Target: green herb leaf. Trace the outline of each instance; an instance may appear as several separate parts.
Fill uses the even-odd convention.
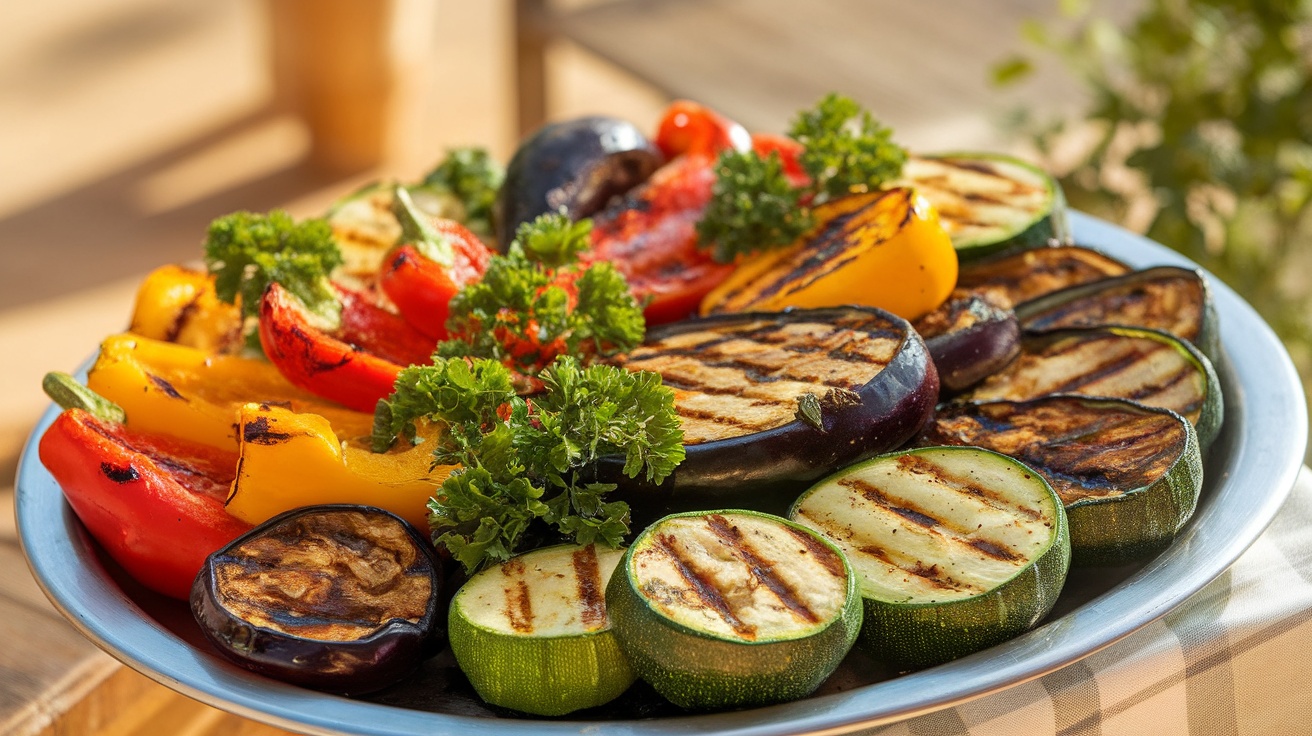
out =
[[[524,226],[506,254],[493,257],[482,279],[463,288],[450,302],[447,327],[450,338],[438,346],[437,354],[442,357],[470,357],[495,359],[527,375],[534,375],[558,355],[604,356],[630,349],[640,343],[646,327],[642,312],[621,274],[611,264],[602,262],[583,267],[576,259],[589,242],[591,223],[585,220],[573,224],[560,215],[544,215]]]
[[[296,223],[286,211],[275,210],[264,215],[247,212],[237,212],[214,220],[209,227],[204,249],[207,269],[216,276],[216,293],[221,300],[235,304],[239,297],[243,317],[249,321],[258,316],[261,297],[270,283],[277,283],[301,300],[310,312],[335,325],[340,318],[340,304],[328,280],[329,274],[344,261],[333,239],[330,227],[324,220],[312,219]],[[248,339],[254,334],[253,328],[248,326]]]
[[[683,458],[682,431],[674,410],[672,391],[661,385],[659,376],[606,365],[583,367],[574,358],[562,357],[541,373],[546,392],[528,402],[512,394],[508,369],[494,360],[437,359],[432,366],[411,366],[398,378],[396,394],[378,405],[375,442],[415,435],[414,422],[427,421],[440,425],[433,456],[435,464],[459,464],[464,467],[449,475],[429,505],[431,527],[441,543],[471,572],[486,563],[503,560],[518,551],[528,527],[539,520],[582,544],[598,541],[617,546],[628,532],[628,505],[604,500],[614,485],[579,481],[578,472],[607,455],[625,455],[624,473],[661,483]]]
[[[809,211],[801,206],[802,191],[793,187],[788,181],[778,154],[774,152],[764,159],[754,151],[739,152],[731,149],[722,152],[716,164],[716,180],[713,186],[711,199],[697,227],[699,241],[703,244],[713,244],[715,260],[728,263],[739,255],[791,244],[812,225]]]
[[[798,160],[817,186],[817,201],[837,198],[853,192],[868,191],[898,177],[907,158],[905,150],[891,141],[891,129],[878,123],[871,114],[849,98],[831,92],[813,110],[800,112],[788,134],[805,147]]]
[[[492,159],[487,150],[480,147],[463,147],[449,150],[445,159],[424,177],[422,185],[436,187],[448,192],[463,204],[466,216],[453,218],[459,220],[481,237],[491,232],[492,209],[499,189],[504,178],[504,169]]]

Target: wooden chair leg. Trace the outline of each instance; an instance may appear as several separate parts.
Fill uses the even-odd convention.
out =
[[[516,53],[515,77],[514,81],[518,132],[521,137],[528,135],[546,122],[547,108],[546,54],[549,40],[547,0],[516,0],[514,17]]]

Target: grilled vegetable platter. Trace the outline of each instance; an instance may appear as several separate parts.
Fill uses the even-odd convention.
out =
[[[675,102],[649,137],[628,122],[596,117],[550,125],[525,141],[504,170],[480,149],[455,149],[422,181],[371,184],[315,218],[241,212],[216,219],[205,236],[204,267],[163,266],[142,282],[128,331],[108,337],[81,380],[53,373],[44,387],[62,410],[42,432],[35,451],[124,592],[204,658],[195,666],[233,669],[374,704],[474,718],[660,719],[847,693],[973,662],[1169,556],[1231,448],[1215,288],[1200,271],[1076,244],[1056,181],[1031,165],[996,153],[908,154],[856,103],[834,94],[799,115],[788,135],[752,134],[701,104]]]

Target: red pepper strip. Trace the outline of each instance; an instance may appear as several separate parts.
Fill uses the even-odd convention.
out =
[[[384,261],[379,280],[382,289],[397,307],[402,317],[416,330],[436,341],[447,338],[446,322],[451,298],[465,286],[481,278],[491,258],[491,251],[460,224],[450,221],[433,223],[448,236],[453,258],[451,266],[445,266],[424,256],[414,244],[405,244],[394,250]]]
[[[171,438],[134,432],[119,424],[103,421],[76,407],[63,412],[42,436],[39,445],[39,458],[60,485],[70,506],[98,543],[125,571],[146,587],[170,597],[187,600],[193,582],[207,556],[252,527],[225,512],[224,503],[238,463],[236,453],[190,444]]]
[[[700,104],[685,100],[676,100],[668,107],[658,124],[654,142],[664,155],[667,161],[688,153],[715,157],[723,150],[731,147],[741,151],[749,150],[752,146],[751,136],[741,125]]]
[[[648,325],[677,321],[695,313],[702,298],[733,271],[733,265],[716,263],[709,252],[699,248],[695,228],[710,198],[715,178],[713,157],[691,153],[680,156],[656,171],[648,181],[631,191],[619,203],[593,216],[591,259],[610,260],[626,278],[635,297],[640,301],[650,299],[643,311]]]
[[[373,412],[378,400],[391,394],[396,377],[403,365],[369,352],[361,346],[347,342],[313,324],[298,300],[276,283],[272,283],[264,293],[260,308],[259,327],[262,346],[268,358],[291,383],[322,397],[362,412]]]
[[[430,362],[437,340],[419,331],[399,315],[380,306],[373,294],[349,288],[339,283],[333,283],[342,306],[340,327],[334,332],[334,337],[394,363],[405,365]]]

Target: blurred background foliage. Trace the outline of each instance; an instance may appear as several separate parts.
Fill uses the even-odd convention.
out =
[[[1113,23],[1089,0],[1061,0],[1062,20],[1048,23],[1028,22],[1021,29],[1033,52],[1005,59],[994,67],[994,81],[1005,86],[1024,80],[1042,63],[1060,62],[1089,96],[1086,110],[1042,117],[1026,110],[1015,111],[1008,122],[1060,178],[1071,206],[1125,225],[1190,257],[1243,295],[1283,339],[1311,395],[1312,380],[1312,1],[1296,0],[1146,0],[1130,22]]]

